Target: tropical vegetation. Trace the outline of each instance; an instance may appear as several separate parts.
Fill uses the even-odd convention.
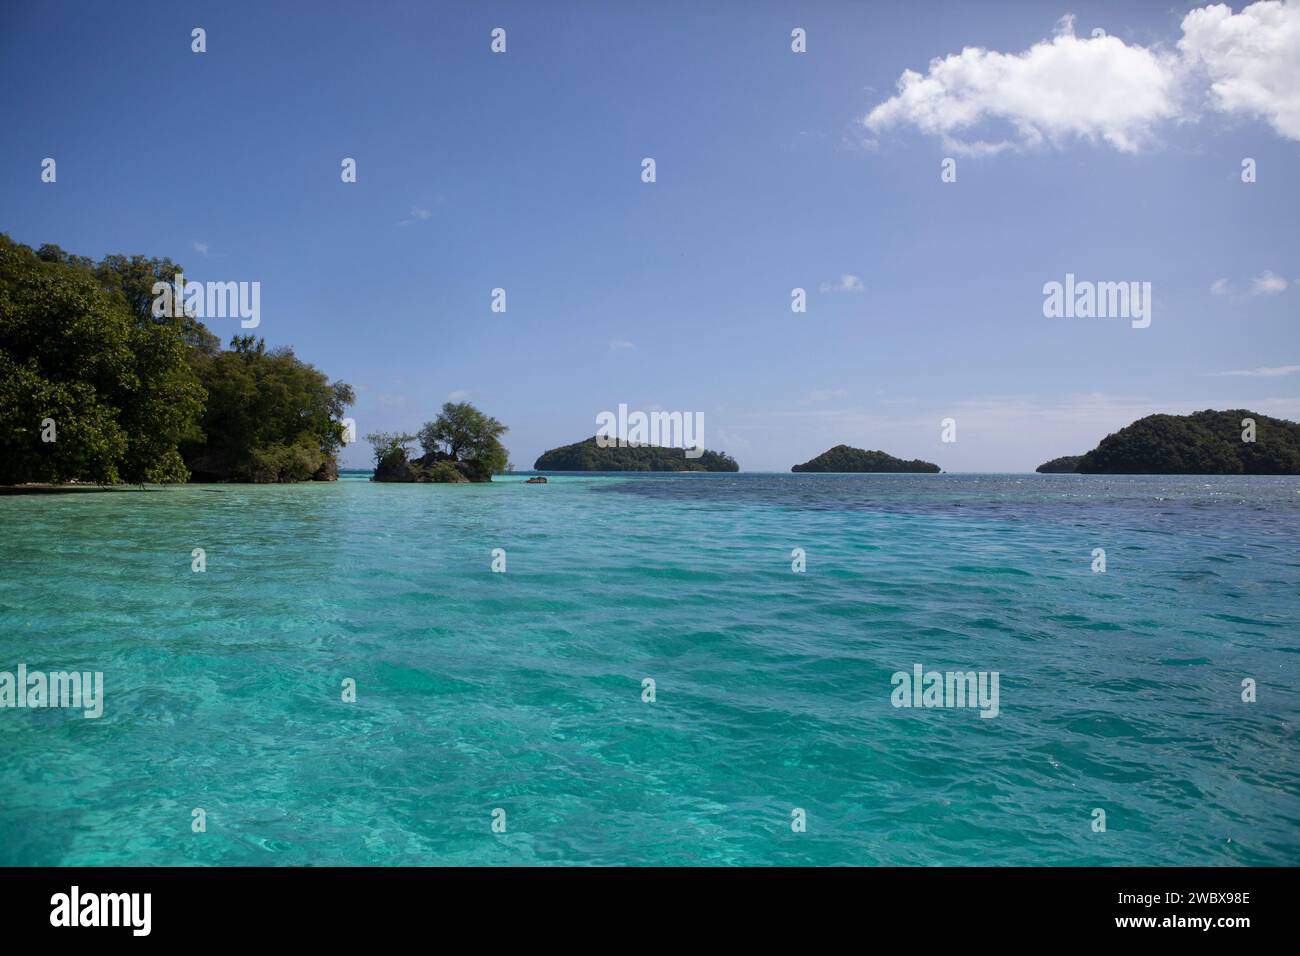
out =
[[[153,315],[154,286],[185,270],[168,258],[110,255],[97,263],[48,244],[34,250],[0,233],[0,484],[45,483],[170,483],[190,480],[289,481],[335,476],[336,454],[344,439],[343,410],[354,400],[352,390],[295,357],[288,348],[267,350],[263,340],[236,336],[226,352],[215,335],[191,315]]]
[[[508,453],[499,439],[509,428],[467,402],[446,402],[436,420],[427,423],[414,435],[402,433],[374,433],[366,436],[374,450],[376,466],[373,481],[454,483],[491,481],[491,476],[509,469]],[[424,451],[422,456],[413,458],[410,445],[418,440]]]
[[[1096,448],[1081,457],[1076,471],[1097,474],[1215,474],[1300,475],[1300,424],[1242,409],[1221,411],[1205,410],[1186,415],[1159,414],[1147,416],[1104,438]]]

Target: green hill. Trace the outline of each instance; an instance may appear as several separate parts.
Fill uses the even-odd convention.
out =
[[[869,451],[840,444],[807,462],[792,466],[792,472],[845,472],[868,473],[939,473],[939,465],[919,460],[902,460],[881,451]]]
[[[1145,417],[1103,439],[1096,448],[1084,455],[1077,466],[1077,472],[1095,474],[1300,474],[1300,424],[1244,410],[1207,410],[1185,415],[1158,414]],[[1245,418],[1255,422],[1254,442],[1243,440]]]
[[[1082,459],[1082,455],[1058,457],[1038,466],[1035,471],[1039,473],[1074,473],[1078,470],[1077,466]]]
[[[545,451],[535,462],[534,469],[540,471],[606,471],[673,472],[689,471],[706,472],[735,472],[739,470],[737,462],[725,453],[705,450],[699,458],[687,458],[683,449],[657,446],[625,447],[599,447],[594,436],[580,442]]]

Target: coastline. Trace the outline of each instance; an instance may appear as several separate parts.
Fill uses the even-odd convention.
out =
[[[492,481],[476,484],[506,484],[525,483],[529,477],[548,477],[554,479],[604,478],[639,479],[661,478],[722,479],[773,477],[800,479],[884,478],[893,480],[959,478],[1011,478],[1049,481],[1074,478],[1087,480],[1140,479],[1258,479],[1283,480],[1300,478],[1296,475],[1257,474],[1253,475],[1215,473],[1195,474],[1165,473],[1094,473],[1015,471],[975,472],[800,472],[778,471],[703,472],[683,471],[545,471],[531,470],[493,476]],[[373,470],[341,469],[337,480],[329,481],[269,482],[191,482],[160,484],[147,484],[33,483],[14,485],[0,485],[0,496],[122,492],[158,492],[187,488],[205,489],[263,487],[328,487],[344,481],[380,484],[438,484],[409,482],[372,482]]]

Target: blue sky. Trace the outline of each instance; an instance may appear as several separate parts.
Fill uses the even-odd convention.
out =
[[[1150,412],[1239,407],[1300,419],[1300,229],[1300,12],[1278,3],[1194,13],[1195,4],[577,3],[540,4],[48,3],[0,7],[0,229],[33,246],[46,241],[94,258],[113,252],[172,256],[191,280],[260,281],[263,335],[356,387],[358,432],[418,428],[451,396],[467,398],[507,423],[512,461],[527,468],[542,450],[594,434],[596,414],[619,407],[704,412],[706,446],[735,454],[744,470],[784,470],[841,442],[934,461],[950,471],[1028,470],[1052,456],[1086,451],[1108,432]],[[1043,317],[1043,283],[1078,278],[1153,283],[1153,323]],[[340,182],[341,158],[357,159],[358,182]],[[492,28],[507,29],[507,53],[489,52]],[[58,182],[40,182],[42,158],[57,158]],[[190,30],[207,29],[207,53],[191,53]],[[957,443],[940,442],[942,418],[957,419]],[[792,288],[807,289],[808,312],[791,313]],[[507,289],[507,313],[489,310],[492,288]],[[345,465],[369,461],[365,442],[345,451]],[[807,53],[790,51],[792,28],[807,30]],[[944,157],[957,159],[957,182],[939,181]],[[642,158],[656,159],[657,183],[641,182]],[[1257,182],[1241,182],[1242,157],[1257,161]],[[237,320],[209,321],[227,342]],[[919,74],[898,101],[904,70]]]

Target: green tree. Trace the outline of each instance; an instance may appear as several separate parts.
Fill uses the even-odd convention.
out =
[[[351,388],[296,358],[290,349],[267,350],[264,342],[251,336],[235,337],[227,353],[204,324],[188,315],[154,314],[158,283],[172,285],[183,267],[169,259],[110,255],[97,264],[47,243],[36,252],[0,233],[0,483],[39,481],[172,482],[194,477],[211,480],[288,481],[336,475],[336,455],[345,435],[341,417],[354,398]]]
[[[454,460],[473,464],[476,470],[487,474],[500,473],[507,467],[508,455],[499,438],[509,429],[496,419],[483,413],[470,403],[446,402],[436,420],[425,424],[418,433],[419,440],[427,455],[446,454]]]
[[[79,480],[101,482],[185,481],[187,474],[176,448],[183,436],[192,435],[205,395],[187,360],[187,347],[176,324],[141,318],[130,306],[121,290],[87,260],[46,244],[38,253],[0,233],[0,483]],[[54,442],[42,441],[45,421],[53,421]]]
[[[420,473],[410,461],[410,445],[417,438],[413,434],[378,432],[366,435],[365,438],[372,446],[375,462],[375,471],[374,480],[385,481],[417,481]]]
[[[267,349],[264,340],[253,336],[235,336],[230,349],[213,355],[191,352],[194,366],[209,396],[200,421],[203,437],[181,445],[185,460],[197,479],[266,482],[300,481],[322,476],[333,463],[344,438],[343,411],[355,400],[352,389],[343,382],[332,383],[315,367],[298,359],[290,348]]]
[[[497,420],[483,413],[470,403],[464,402],[457,403],[446,402],[436,420],[423,426],[418,437],[426,453],[443,450],[457,460],[467,460],[477,457],[494,443],[499,443],[500,437],[509,429]]]
[[[167,258],[148,258],[141,256],[108,255],[100,262],[95,271],[104,287],[119,295],[139,322],[174,327],[184,343],[202,354],[212,355],[220,350],[220,339],[208,330],[202,322],[183,312],[178,315],[155,315],[154,304],[158,297],[155,289],[159,283],[172,284],[178,274],[183,274],[184,267]]]

